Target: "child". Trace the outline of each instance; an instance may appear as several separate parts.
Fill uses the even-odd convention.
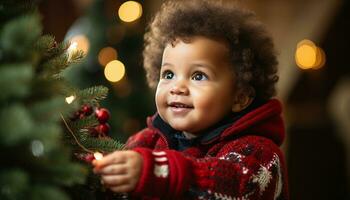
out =
[[[144,63],[149,84],[156,87],[155,97],[157,112],[154,116],[148,118],[148,127],[129,138],[126,144],[126,150],[113,152],[102,159],[94,162],[94,172],[101,175],[102,183],[111,190],[118,193],[129,193],[132,197],[144,199],[288,199],[287,178],[284,156],[278,146],[282,144],[284,137],[284,126],[280,116],[281,106],[278,100],[272,98],[275,92],[275,84],[277,80],[277,63],[272,41],[261,24],[257,22],[252,13],[231,5],[208,0],[166,1],[153,20],[145,36]]]

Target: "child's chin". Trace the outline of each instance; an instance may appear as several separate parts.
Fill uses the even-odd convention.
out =
[[[187,132],[189,130],[188,127],[184,126],[183,124],[175,123],[170,123],[170,126],[174,129],[178,131],[184,132],[183,131]]]

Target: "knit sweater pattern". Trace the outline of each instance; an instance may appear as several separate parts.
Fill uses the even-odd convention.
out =
[[[287,171],[284,156],[279,146],[283,143],[285,136],[284,124],[281,115],[282,105],[277,99],[273,99],[247,113],[231,124],[216,136],[208,141],[200,142],[181,151],[173,150],[169,144],[169,140],[159,128],[154,127],[153,122],[157,114],[147,119],[148,126],[128,139],[125,148],[133,150],[142,155],[143,161],[141,176],[136,188],[130,195],[135,199],[210,199],[229,200],[268,199],[289,200]]]

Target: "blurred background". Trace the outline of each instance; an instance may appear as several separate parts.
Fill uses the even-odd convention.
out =
[[[283,100],[287,139],[283,146],[288,164],[291,199],[350,199],[350,68],[349,64],[350,28],[350,1],[344,0],[240,0],[242,5],[255,11],[258,17],[267,27],[273,36],[279,56],[279,69],[278,98]],[[125,1],[121,0],[41,0],[40,7],[44,29],[44,33],[54,35],[57,41],[70,41],[72,50],[81,49],[87,54],[86,58],[82,63],[71,68],[66,75],[73,84],[81,88],[97,85],[104,85],[110,88],[109,98],[102,103],[111,111],[112,137],[124,142],[128,136],[145,126],[145,118],[155,112],[153,92],[147,87],[142,62],[143,35],[149,21],[164,0]]]

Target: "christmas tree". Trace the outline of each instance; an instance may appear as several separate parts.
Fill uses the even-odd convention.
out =
[[[126,141],[128,137],[146,126],[146,117],[150,116],[156,111],[154,101],[154,91],[150,90],[146,83],[146,76],[142,66],[142,57],[143,37],[146,26],[147,16],[150,16],[150,7],[158,2],[151,1],[134,1],[142,4],[142,15],[136,20],[132,22],[124,22],[119,18],[118,11],[122,4],[130,1],[98,0],[94,0],[80,17],[76,20],[67,33],[65,39],[78,42],[82,41],[73,38],[85,38],[89,46],[86,57],[84,61],[66,71],[65,76],[71,83],[80,88],[90,87],[92,85],[103,85],[109,88],[109,93],[108,98],[101,103],[110,110],[113,115],[110,121],[111,125],[111,136],[121,141]],[[116,60],[122,62],[125,67],[125,74],[121,80],[114,82],[109,81],[105,75],[105,70],[108,63]],[[52,19],[52,24],[56,21]],[[83,41],[81,46],[87,46],[83,44]]]
[[[69,188],[78,184],[83,185],[89,172],[87,167],[77,162],[72,159],[72,149],[79,155],[96,151],[108,152],[122,147],[120,143],[114,141],[110,138],[100,134],[107,132],[106,128],[106,117],[99,116],[100,108],[98,102],[106,97],[107,89],[103,87],[94,87],[80,91],[69,86],[62,77],[62,73],[68,66],[81,60],[84,54],[80,51],[67,51],[69,43],[56,43],[53,36],[42,36],[40,18],[35,8],[37,1],[11,0],[6,0],[0,2],[0,90],[0,152],[1,156],[0,177],[0,199],[57,199],[62,200],[70,198]],[[81,108],[96,109],[96,114],[92,115],[84,110],[85,115],[75,119],[73,113]],[[66,141],[71,142],[74,148],[69,148]],[[67,103],[72,97],[74,101]]]

